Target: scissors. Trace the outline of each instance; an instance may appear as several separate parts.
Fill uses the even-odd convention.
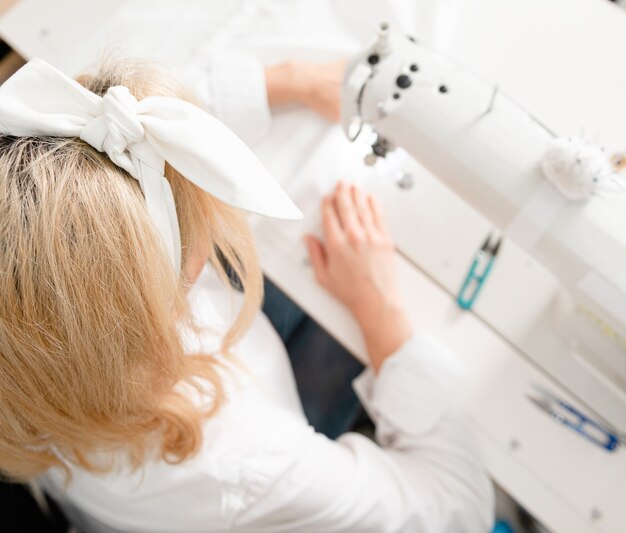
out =
[[[479,250],[475,254],[469,271],[465,279],[457,297],[457,303],[463,309],[467,310],[471,309],[479,293],[491,270],[495,259],[502,243],[502,238],[495,239],[493,245],[491,242],[492,238],[492,234],[490,233]]]
[[[620,442],[620,438],[610,429],[596,422],[546,389],[538,385],[534,385],[535,395],[526,395],[529,400],[559,423],[568,427],[593,443],[610,452],[614,452],[617,448]]]

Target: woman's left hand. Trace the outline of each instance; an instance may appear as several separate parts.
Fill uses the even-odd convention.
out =
[[[292,103],[302,104],[314,110],[332,122],[338,122],[340,117],[341,99],[341,86],[346,64],[345,59],[332,62],[323,63],[289,62],[265,68],[267,93],[270,106]]]

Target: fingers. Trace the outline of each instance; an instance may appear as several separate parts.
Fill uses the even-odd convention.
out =
[[[368,199],[368,195],[364,193],[361,189],[353,185],[350,189],[353,203],[356,209],[357,216],[361,225],[364,229],[367,235],[371,237],[377,229],[375,224],[371,207]]]
[[[378,230],[387,236],[391,235],[390,234],[386,222],[383,211],[379,203],[373,196],[369,196],[368,201],[373,222]]]
[[[327,243],[338,243],[343,242],[344,234],[332,197],[324,197],[322,205],[322,212],[324,234],[324,238]]]
[[[333,198],[334,203],[342,229],[349,238],[358,239],[363,236],[363,227],[359,219],[350,188],[344,183],[340,181],[337,185],[335,191]]]
[[[315,237],[311,235],[306,235],[305,240],[307,247],[311,264],[313,268],[315,276],[319,283],[323,286],[327,286],[327,261],[326,252],[323,244]]]
[[[365,193],[355,185],[349,186],[342,182],[338,182],[334,192],[330,197],[326,197],[323,202],[323,217],[326,242],[331,244],[345,242],[346,237],[354,246],[365,239],[386,240],[392,241],[382,209],[374,197]]]

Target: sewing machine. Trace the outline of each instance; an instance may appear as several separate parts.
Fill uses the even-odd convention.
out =
[[[501,309],[477,308],[476,312],[492,328],[579,397],[621,433],[626,433],[626,190],[601,191],[586,202],[567,200],[544,176],[539,165],[555,134],[516,102],[490,84],[417,40],[381,23],[376,39],[351,61],[344,81],[342,126],[349,140],[372,144],[365,161],[371,165],[401,147],[468,204],[504,233],[508,246],[518,246],[520,266],[500,288],[498,299],[520,310],[533,304],[525,300],[537,299],[531,277],[523,270],[548,268],[560,286],[553,288],[552,301],[539,310],[527,331],[518,331],[500,319]],[[454,295],[461,289],[462,279],[454,279],[435,266],[428,273]],[[400,243],[400,250],[421,265],[415,242]],[[521,287],[528,291],[521,300],[515,301]],[[532,267],[523,268],[530,256],[536,261]],[[409,176],[403,175],[405,189],[410,186]]]

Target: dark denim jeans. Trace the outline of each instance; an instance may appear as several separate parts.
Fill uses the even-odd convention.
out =
[[[287,349],[306,416],[310,424],[318,431],[333,439],[352,428],[362,414],[362,408],[351,386],[351,381],[365,368],[356,359],[270,281],[266,278],[263,310],[281,337]]]

